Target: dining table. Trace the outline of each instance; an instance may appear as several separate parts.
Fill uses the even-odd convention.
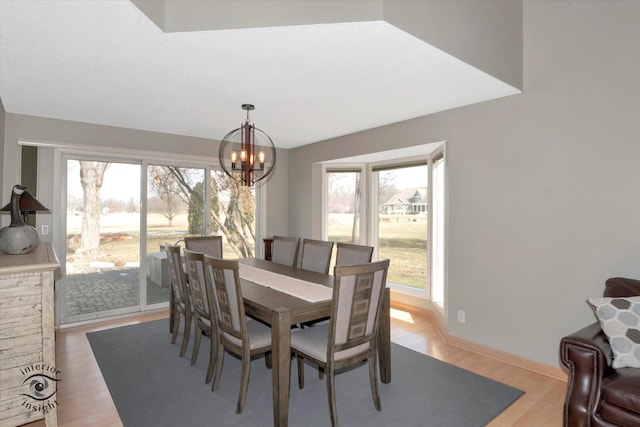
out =
[[[331,317],[333,276],[283,265],[257,258],[245,258],[239,260],[241,284],[246,314],[271,325],[272,347],[272,381],[274,426],[288,426],[289,399],[291,374],[291,326]],[[384,294],[379,334],[377,338],[378,355],[380,378],[383,383],[391,383],[390,307],[390,293],[387,287]]]

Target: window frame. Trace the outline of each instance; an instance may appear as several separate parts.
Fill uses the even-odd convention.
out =
[[[66,215],[61,213],[66,211],[67,196],[62,190],[66,188],[67,175],[66,170],[67,160],[89,160],[139,165],[141,170],[140,177],[140,231],[141,235],[140,248],[140,270],[145,272],[149,269],[146,257],[142,256],[147,250],[147,170],[150,165],[170,166],[199,169],[203,169],[205,178],[211,176],[211,171],[223,171],[217,160],[205,161],[200,159],[182,158],[176,159],[161,155],[148,156],[134,150],[130,152],[118,153],[102,150],[85,149],[80,147],[53,146],[54,176],[54,192],[53,197],[59,209],[53,212],[53,221],[55,231],[52,236],[54,248],[64,247],[66,240]],[[255,247],[254,256],[262,258],[264,251],[262,243],[266,221],[266,185],[255,185]],[[66,313],[64,297],[66,290],[63,282],[60,289],[56,289],[56,293],[61,292],[62,297],[56,297],[56,326],[69,323]],[[142,286],[139,304],[135,309],[126,312],[143,312],[169,306],[167,302],[152,304],[146,304],[146,289]],[[204,189],[205,204],[204,208],[207,213],[210,208],[210,196],[211,188],[207,185]],[[205,228],[207,235],[211,230],[209,216],[205,215]],[[42,146],[38,144],[29,144],[38,147]],[[62,271],[66,268],[63,262]]]
[[[370,181],[374,183],[374,173],[379,171],[390,170],[406,167],[419,166],[427,166],[428,179],[427,188],[428,211],[427,220],[427,229],[431,231],[431,217],[430,213],[431,201],[431,155],[421,155],[416,157],[406,158],[401,158],[379,162],[373,162],[368,164],[368,169],[370,176]],[[430,278],[431,272],[431,240],[428,235],[426,238],[427,242],[427,250],[425,255],[427,258],[427,263],[426,282],[423,288],[417,288],[396,283],[388,282],[388,286],[399,292],[424,298],[430,297],[431,293],[431,282]],[[377,219],[378,215],[373,215],[373,212],[377,212],[378,204],[378,187],[377,182],[372,185],[369,193],[370,211],[372,214],[370,220],[370,240],[374,248],[374,252],[373,259],[378,259],[379,223]]]
[[[448,216],[447,212],[448,198],[448,185],[446,143],[431,153],[430,164],[430,186],[433,186],[435,171],[432,165],[441,158],[443,162],[443,182],[442,189],[443,193],[441,210],[442,220],[441,228],[442,227],[441,267],[442,271],[442,304],[438,303],[433,296],[433,283],[435,271],[434,262],[434,239],[435,233],[434,231],[435,225],[433,220],[430,221],[430,234],[432,237],[429,244],[430,252],[429,257],[431,265],[431,271],[429,276],[430,286],[429,298],[433,306],[444,316],[446,308],[446,304],[448,300],[447,273],[448,272],[447,265],[447,244]],[[429,205],[431,208],[431,218],[435,217],[434,192],[433,187],[429,192]]]
[[[358,235],[358,244],[365,245],[369,244],[368,236],[369,222],[369,208],[365,202],[368,198],[363,196],[367,193],[368,181],[366,177],[368,174],[367,165],[362,163],[352,164],[322,164],[322,198],[321,239],[328,240],[328,208],[327,204],[328,200],[328,173],[352,172],[356,172],[360,173],[360,213]]]
[[[346,172],[360,170],[361,174],[360,223],[360,243],[374,246],[373,260],[378,259],[378,221],[373,213],[377,211],[377,182],[374,182],[374,171],[427,164],[429,177],[427,187],[428,211],[427,262],[426,282],[423,289],[389,283],[394,292],[426,300],[438,309],[443,314],[447,300],[446,242],[447,238],[447,179],[446,142],[443,142],[428,154],[421,154],[417,156],[392,158],[382,161],[361,162],[353,163],[323,162],[322,167],[322,202],[321,228],[322,238],[326,240],[328,236],[327,224],[328,214],[327,200],[328,196],[328,173],[342,171]],[[444,190],[443,245],[443,307],[432,300],[433,249],[433,216],[432,212],[433,204],[433,163],[438,157],[443,157],[445,180]]]

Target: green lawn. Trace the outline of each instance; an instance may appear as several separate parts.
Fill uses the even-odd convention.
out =
[[[79,267],[86,266],[90,261],[112,262],[117,266],[122,266],[128,263],[139,262],[140,242],[140,232],[138,226],[139,218],[138,214],[110,214],[101,219],[101,233],[100,256],[96,259],[83,259],[74,256],[74,252],[79,246],[79,238],[81,230],[81,217],[71,217],[68,226],[67,244],[68,250],[68,261]],[[176,217],[170,226],[166,219],[160,214],[150,214],[147,219],[147,253],[160,252],[160,245],[167,243],[174,244],[188,235],[186,215]],[[231,257],[235,257],[234,250],[224,242],[223,253]]]
[[[416,288],[424,288],[426,282],[427,262],[427,216],[421,215],[381,215],[379,226],[379,235],[378,258],[383,259],[387,258],[391,260],[387,281]],[[348,214],[330,214],[329,240],[335,241],[350,242],[353,216]]]
[[[379,259],[389,258],[391,262],[388,277],[389,282],[417,288],[424,288],[426,282],[427,262],[427,217],[423,215],[385,215],[380,218],[378,255]],[[102,254],[97,261],[112,262],[118,267],[131,262],[139,262],[140,233],[137,226],[138,218],[137,214],[111,214],[101,223],[102,241],[100,248]],[[186,218],[176,217],[171,226],[161,214],[150,214],[147,220],[148,243],[147,252],[158,252],[162,243],[174,243],[187,235]],[[329,240],[334,241],[351,242],[352,216],[348,214],[331,214],[329,220]],[[73,251],[79,246],[79,234],[81,225],[77,217],[71,217],[77,221],[71,221],[68,227],[69,231],[68,238],[69,260],[79,267],[92,261],[74,258]],[[231,247],[223,247],[224,254],[233,254]]]

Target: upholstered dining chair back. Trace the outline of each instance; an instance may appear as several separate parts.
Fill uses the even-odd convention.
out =
[[[184,240],[186,249],[206,254],[216,258],[223,258],[223,253],[222,236],[216,235],[210,235],[212,236],[185,237]]]
[[[336,267],[334,271],[334,285],[331,324],[332,324],[328,353],[328,357],[337,360],[342,360],[367,349],[375,346],[386,279],[389,263],[389,259],[377,262],[354,266],[348,266]]]
[[[329,241],[325,241],[308,239],[303,239],[302,243],[301,266],[302,269],[321,273],[328,274],[332,251],[334,243]]]
[[[166,245],[165,250],[169,267],[171,286],[175,301],[179,303],[184,303],[185,300],[188,300],[187,296],[186,281],[186,276],[184,272],[181,260],[181,250],[180,246]]]
[[[204,319],[209,320],[212,315],[206,289],[206,283],[204,265],[204,254],[201,252],[197,252],[186,249],[184,251],[186,263],[187,276],[188,278],[187,283],[192,296],[194,309],[195,312]]]
[[[366,264],[371,262],[373,252],[374,248],[370,246],[361,245],[338,242],[336,246],[337,247],[336,260],[336,266],[346,266]]]
[[[297,267],[297,259],[299,244],[299,238],[286,237],[282,236],[273,236],[273,242],[272,257],[271,261],[275,263],[286,265],[292,267]]]
[[[201,338],[203,332],[212,337],[215,331],[215,318],[213,310],[212,292],[208,289],[208,283],[205,276],[204,253],[184,249],[188,281],[187,281],[188,287],[192,295],[192,301],[194,310],[195,328],[195,334],[194,343],[191,360],[191,365],[195,364],[199,353]],[[213,341],[210,347],[209,361],[206,378],[206,383],[210,382],[213,376],[213,370],[215,366],[216,347]]]
[[[216,261],[207,256],[206,261],[207,274],[211,284],[212,298],[215,310],[218,327],[224,334],[226,338],[235,343],[239,347],[243,345],[242,340],[246,338],[246,325],[244,321],[245,316],[239,277],[239,272],[237,260],[220,260]],[[243,325],[245,329],[243,332]]]
[[[328,324],[321,324],[291,333],[291,349],[297,357],[299,388],[304,388],[304,359],[312,361],[325,370],[326,376],[332,426],[338,426],[337,417],[334,377],[337,370],[357,364],[363,361],[368,361],[371,391],[375,408],[381,410],[377,381],[377,338],[380,326],[380,318],[389,263],[388,259],[382,261],[353,266],[336,267],[334,271],[334,284],[332,302],[332,313]]]
[[[204,259],[206,271],[206,276],[213,294],[214,311],[216,315],[217,329],[215,336],[217,348],[215,375],[212,389],[217,389],[221,374],[225,348],[240,357],[242,365],[241,382],[236,412],[241,414],[246,398],[250,371],[251,355],[270,352],[271,348],[271,331],[270,327],[254,320],[248,320],[245,315],[244,304],[237,260],[224,260],[205,255]],[[270,367],[270,361],[266,364]]]
[[[171,288],[173,299],[173,305],[172,310],[173,316],[172,343],[175,343],[178,333],[181,316],[185,318],[185,323],[182,344],[180,352],[180,356],[184,356],[188,343],[191,329],[192,311],[192,307],[186,283],[186,276],[182,267],[181,254],[181,247],[172,245],[166,245],[165,250],[169,267]]]

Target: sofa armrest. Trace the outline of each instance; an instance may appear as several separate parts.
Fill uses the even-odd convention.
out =
[[[600,390],[602,379],[609,371],[613,355],[606,336],[598,323],[594,323],[566,337],[561,340],[560,353],[562,363],[568,368],[569,374],[564,411],[564,425],[579,426],[589,426],[591,417],[597,409],[600,398]]]

